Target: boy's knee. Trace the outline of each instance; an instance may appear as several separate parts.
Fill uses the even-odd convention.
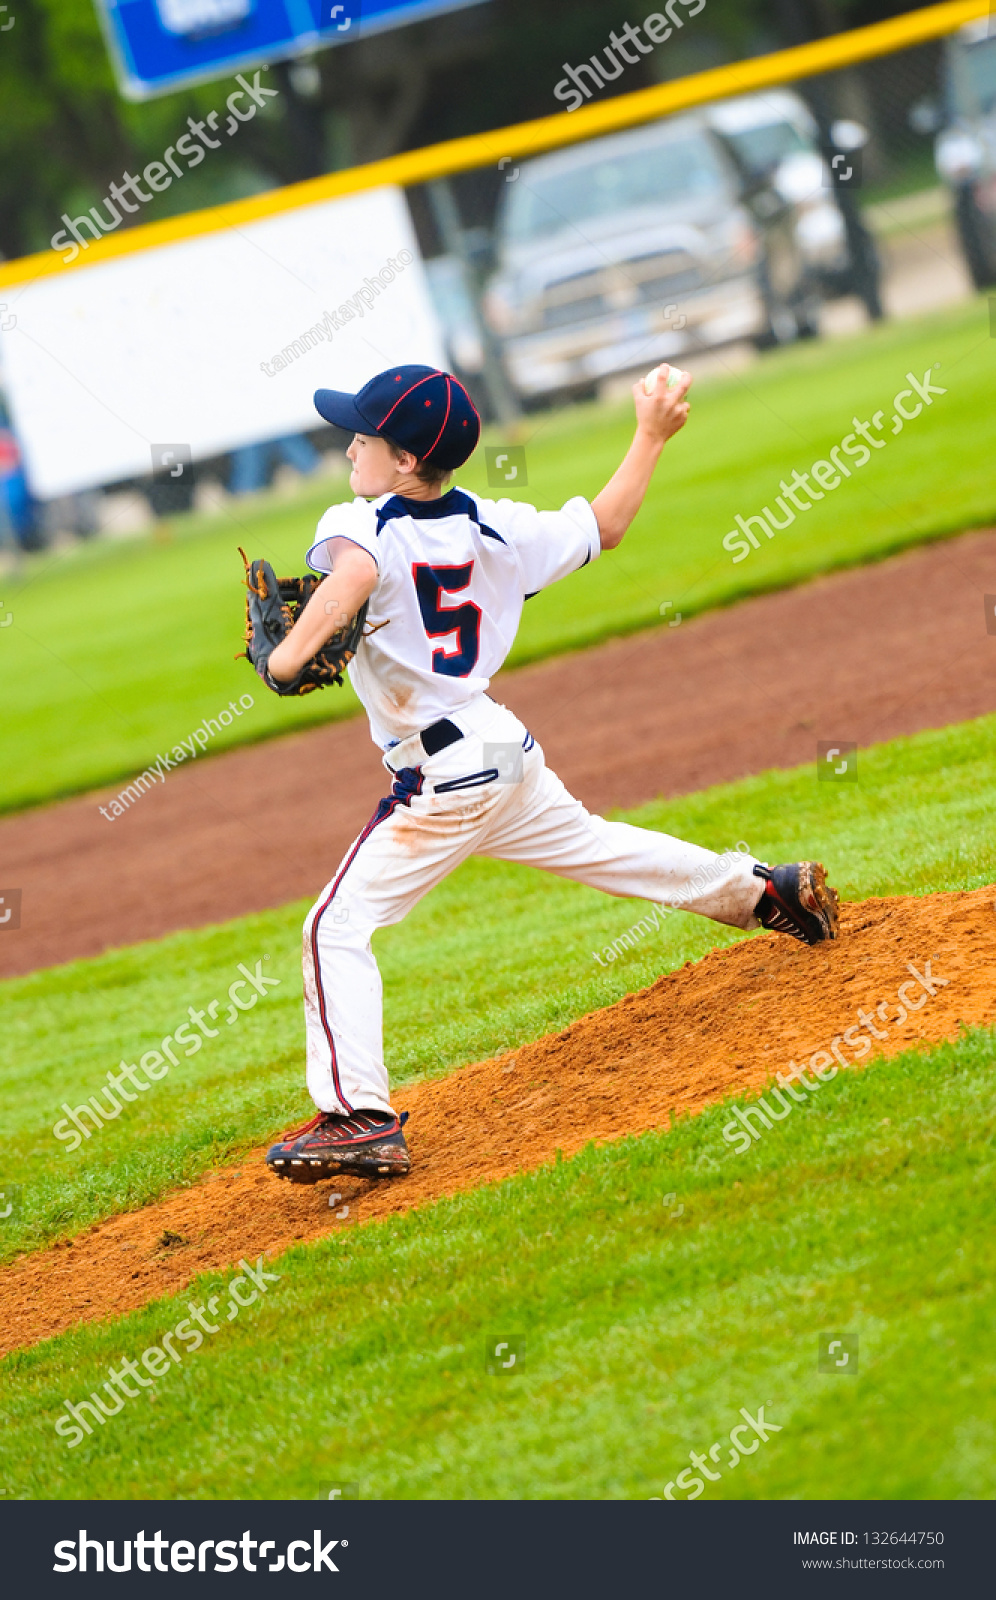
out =
[[[306,955],[309,947],[330,950],[337,946],[354,946],[370,937],[364,916],[357,917],[357,908],[339,893],[330,898],[319,901],[309,912],[304,921],[303,930],[304,944]]]

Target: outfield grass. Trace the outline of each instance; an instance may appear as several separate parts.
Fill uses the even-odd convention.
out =
[[[833,568],[875,559],[915,542],[994,521],[992,392],[993,352],[986,302],[981,298],[950,311],[867,331],[853,340],[795,347],[729,377],[707,379],[697,388],[692,422],[668,450],[646,503],[622,550],[530,601],[512,658],[519,663],[658,623],[665,601],[685,616]],[[86,546],[37,558],[21,580],[5,578],[2,597],[12,624],[0,634],[5,683],[5,758],[0,768],[0,811],[135,775],[246,691],[256,703],[211,741],[212,750],[356,711],[352,691],[322,693],[291,705],[265,694],[245,663],[234,661],[242,632],[239,544],[285,568],[300,568],[315,523],[328,500],[348,497],[344,484],[310,488],[296,500],[243,502],[214,519],[180,518],[157,539]],[[550,508],[577,493],[595,494],[617,465],[633,431],[629,403],[532,416],[521,425],[529,475],[522,496]],[[774,504],[780,478],[808,469],[861,420],[883,410],[885,447],[840,487],[738,565],[721,546],[735,519]],[[927,370],[948,391],[894,437],[890,432],[893,395]],[[458,477],[467,488],[489,493],[482,450]]]
[[[362,1498],[661,1498],[697,1452],[716,1444],[710,1498],[828,1500],[988,1499],[996,1493],[996,1359],[992,1342],[996,1241],[990,1218],[996,1142],[996,1039],[982,1029],[942,1047],[849,1073],[739,1158],[722,1141],[723,1107],[654,1132],[390,1220],[293,1249],[273,1262],[266,1296],[216,1333],[72,1450],[53,1430],[65,1401],[85,1399],[126,1356],[135,1361],[233,1276],[215,1274],[114,1323],[83,1327],[7,1360],[0,1474],[8,1494],[28,1498],[317,1498],[322,1483],[359,1483]],[[779,1429],[731,1468],[729,1436],[743,1410]],[[818,1337],[832,1331],[848,1342],[853,1377],[817,1371]],[[500,1339],[519,1344],[518,1371],[502,1378],[485,1373],[485,1348]],[[694,1471],[671,1494],[695,1492]],[[735,1441],[749,1449],[756,1436],[747,1428]]]
[[[6,1117],[3,1180],[25,1185],[23,1215],[4,1222],[0,1242],[4,1256],[80,1230],[94,1219],[139,1205],[257,1143],[311,1107],[303,1088],[303,1028],[300,1011],[300,904],[184,934],[0,984],[5,1059],[0,1074]],[[385,981],[387,1060],[395,1085],[532,1040],[743,934],[680,912],[665,920],[660,933],[605,968],[592,958],[637,919],[639,907],[529,869],[475,860],[458,870],[402,924],[375,936]],[[826,861],[844,898],[973,888],[996,878],[991,816],[996,716],[861,751],[858,784],[818,784],[813,766],[768,774],[630,813],[630,818],[722,850],[743,839],[761,859],[793,859],[816,852]],[[229,1027],[224,1004],[214,1024],[220,1032],[74,1153],[52,1136],[62,1101],[74,1106],[95,1092],[123,1057],[134,1063],[183,1020],[188,1009],[224,999],[241,961],[252,969],[265,953],[280,983]]]

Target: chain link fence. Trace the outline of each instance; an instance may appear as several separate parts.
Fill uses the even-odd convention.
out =
[[[950,36],[841,69],[694,109],[527,160],[496,154],[488,165],[407,190],[452,361],[488,416],[508,419],[525,409],[592,396],[660,360],[689,361],[729,347],[763,351],[800,338],[850,334],[869,321],[924,313],[996,283],[996,22],[983,18]]]

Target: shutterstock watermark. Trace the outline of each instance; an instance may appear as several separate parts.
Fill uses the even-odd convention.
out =
[[[212,1325],[205,1315],[218,1316],[219,1296],[210,1296],[206,1306],[187,1306],[189,1315],[163,1336],[158,1344],[144,1350],[139,1361],[149,1376],[142,1376],[138,1363],[128,1358],[122,1359],[119,1372],[109,1366],[108,1379],[102,1386],[108,1401],[101,1399],[99,1391],[92,1391],[89,1398],[74,1403],[64,1399],[64,1411],[54,1423],[55,1431],[67,1440],[69,1449],[77,1447],[94,1429],[87,1415],[102,1427],[109,1417],[122,1413],[127,1400],[138,1398],[142,1388],[132,1390],[127,1380],[132,1378],[140,1387],[151,1388],[156,1379],[165,1377],[185,1356],[195,1353],[204,1342],[204,1333],[213,1336],[220,1331],[221,1324]],[[243,1259],[238,1263],[243,1272],[227,1285],[229,1309],[224,1321],[230,1322],[267,1292],[267,1282],[278,1282],[280,1275],[266,1271],[263,1265],[264,1257],[260,1254],[254,1269]],[[177,1339],[187,1348],[178,1353],[175,1346]],[[255,1284],[246,1298],[238,1291],[247,1289]]]
[[[523,1370],[525,1359],[525,1342],[521,1334],[505,1333],[504,1335],[494,1334],[486,1336],[484,1357],[486,1373],[491,1376],[508,1376]]]
[[[833,154],[825,168],[823,176],[823,186],[827,188],[844,187],[853,189],[861,187],[863,182],[863,151],[858,147]]]
[[[553,91],[555,97],[566,104],[568,112],[576,111],[595,92],[604,88],[606,83],[620,78],[626,65],[636,64],[657,46],[670,38],[673,32],[704,9],[707,0],[667,0],[664,14],[652,11],[641,25],[624,24],[618,36],[614,30],[610,32],[610,44],[576,68],[564,62],[563,69],[567,76],[559,81]],[[688,7],[686,17],[681,17],[678,4]],[[650,42],[646,43],[641,37],[641,28]],[[636,54],[630,53],[626,46],[635,47]]]
[[[275,376],[324,341],[331,342],[334,331],[338,331],[355,317],[362,319],[366,311],[372,309],[374,300],[415,258],[411,251],[403,249],[385,263],[375,276],[365,278],[363,285],[351,297],[332,312],[326,311],[322,320],[300,334],[268,361],[260,361],[260,368],[269,377]]]
[[[131,1539],[122,1539],[122,1559],[120,1564],[115,1561],[117,1540],[106,1540],[108,1572],[131,1572],[133,1545],[137,1570],[143,1572],[234,1572],[240,1568],[239,1552],[241,1548],[241,1569],[249,1572],[286,1570],[297,1573],[340,1571],[330,1557],[334,1548],[348,1546],[348,1539],[325,1540],[322,1530],[314,1529],[313,1540],[292,1539],[283,1552],[276,1554],[277,1542],[271,1539],[255,1539],[247,1528],[239,1539],[169,1540],[159,1531],[148,1537],[143,1528]],[[94,1571],[104,1572],[104,1547],[98,1539],[88,1537],[86,1529],[79,1529],[79,1537],[55,1541],[53,1553],[57,1559],[52,1568],[55,1573],[87,1572],[89,1557],[94,1557]],[[302,1561],[297,1553],[302,1550],[306,1553]],[[269,1554],[268,1565],[261,1567]],[[150,1554],[155,1566],[146,1559]]]
[[[218,713],[217,718],[205,718],[200,726],[186,739],[172,748],[172,758],[158,753],[156,762],[151,765],[109,802],[109,811],[102,804],[98,808],[105,820],[114,820],[121,815],[158,781],[164,782],[166,772],[184,761],[188,755],[193,759],[205,749],[210,738],[218,734],[222,727],[232,725],[236,716],[240,716],[255,704],[253,696],[245,692],[237,703],[229,701],[229,706]]]
[[[138,213],[140,204],[148,203],[159,193],[169,188],[175,178],[181,178],[204,160],[207,150],[221,147],[222,139],[215,139],[205,130],[218,131],[218,112],[212,110],[202,122],[188,116],[188,131],[164,150],[163,161],[151,161],[137,177],[125,171],[121,180],[110,183],[108,194],[101,203],[107,214],[107,221],[96,206],[74,219],[65,212],[60,219],[65,226],[53,235],[50,243],[53,250],[69,252],[62,256],[63,264],[70,264],[95,240],[118,227],[126,214]],[[241,73],[235,76],[240,87],[229,95],[226,102],[229,115],[224,131],[230,138],[241,125],[255,117],[257,108],[280,91],[260,86],[260,71],[256,71],[251,85]],[[140,187],[142,177],[153,192],[148,194]],[[248,110],[239,109],[236,102],[249,100]],[[186,164],[182,169],[174,158],[181,155]],[[80,231],[84,227],[90,231],[89,239]]]
[[[692,1466],[677,1474],[676,1479],[664,1485],[663,1498],[672,1501],[678,1498],[671,1491],[677,1488],[683,1491],[684,1499],[695,1500],[705,1491],[705,1481],[719,1481],[723,1472],[711,1470],[721,1464],[720,1459],[725,1447],[722,1442],[715,1442],[707,1452],[688,1451]],[[740,1415],[744,1420],[730,1430],[729,1439],[732,1449],[723,1464],[729,1469],[735,1468],[743,1457],[753,1455],[772,1433],[782,1431],[782,1425],[777,1425],[765,1419],[764,1406],[760,1406],[755,1419],[745,1407],[740,1408]],[[704,1476],[696,1478],[693,1468]],[[744,1434],[750,1443],[744,1443]]]
[[[853,1376],[857,1375],[859,1366],[859,1335],[853,1332],[834,1331],[819,1334],[817,1341],[817,1368],[819,1372],[828,1374]]]
[[[838,1069],[834,1059],[843,1067],[854,1064],[841,1053],[844,1043],[854,1052],[854,1061],[863,1059],[872,1050],[872,1041],[889,1038],[888,1030],[878,1027],[877,1022],[902,1026],[911,1012],[920,1010],[939,989],[951,981],[933,974],[928,960],[922,974],[913,963],[906,963],[912,978],[900,984],[897,991],[898,1011],[892,1018],[888,1014],[891,1001],[883,1000],[871,1011],[861,1007],[856,1009],[857,1022],[832,1039],[828,1049],[816,1050],[802,1067],[790,1060],[788,1073],[776,1072],[778,1088],[771,1087],[769,1093],[782,1109],[776,1110],[765,1095],[745,1107],[732,1106],[734,1119],[722,1128],[723,1140],[732,1146],[740,1142],[735,1154],[743,1154],[777,1121],[785,1120],[796,1104],[806,1104],[809,1097],[836,1076]],[[916,999],[909,994],[916,981],[922,991]],[[804,1076],[807,1065],[818,1081],[812,1082]],[[808,1093],[800,1093],[792,1084],[800,1083]],[[761,1125],[757,1127],[752,1119],[758,1119]]]
[[[485,448],[487,480],[490,487],[501,487],[513,483],[518,487],[527,486],[528,480],[525,446],[520,445],[502,445]]]
[[[152,477],[155,483],[166,483],[183,478],[188,469],[192,467],[192,456],[191,447],[188,442],[160,442],[151,444]]]
[[[20,928],[21,916],[22,889],[17,888],[0,889],[0,930],[14,930]]]
[[[794,522],[797,513],[813,509],[814,502],[822,499],[871,460],[873,452],[885,448],[886,439],[875,437],[882,430],[885,413],[879,409],[868,422],[852,418],[853,430],[829,451],[829,459],[818,459],[805,474],[795,470],[791,482],[780,480],[781,494],[774,499],[783,519],[779,521],[767,504],[760,513],[745,517],[736,513],[737,528],[727,533],[722,540],[723,548],[732,554],[732,564],[737,564],[760,546],[758,531],[771,540],[777,531],[783,531]],[[911,387],[901,390],[894,396],[891,435],[899,435],[906,423],[914,420],[933,403],[933,398],[948,393],[946,389],[932,384],[929,368],[920,381],[910,371],[905,375]],[[905,402],[919,395],[916,405],[908,409]]]
[[[857,745],[855,741],[835,740],[837,741],[817,741],[816,771],[818,781],[841,782],[857,782],[858,777],[857,760]]]
[[[224,1001],[212,1000],[206,1008],[188,1007],[188,1019],[162,1038],[159,1048],[145,1052],[136,1065],[121,1061],[117,1073],[109,1069],[106,1074],[108,1088],[101,1087],[102,1102],[95,1095],[75,1109],[63,1102],[61,1108],[67,1115],[55,1124],[52,1131],[55,1137],[66,1144],[66,1152],[71,1153],[103,1127],[106,1121],[115,1120],[124,1108],[122,1102],[134,1103],[139,1096],[123,1086],[126,1079],[140,1093],[147,1092],[152,1085],[140,1077],[140,1070],[154,1081],[164,1078],[172,1065],[179,1065],[173,1044],[183,1047],[184,1057],[190,1057],[201,1048],[204,1040],[219,1037],[220,1030],[209,1026],[204,1018],[216,1019]],[[260,997],[282,980],[263,974],[263,962],[271,959],[266,954],[251,971],[243,962],[238,964],[239,977],[228,988],[227,1026],[235,1025],[241,1013],[253,1008]]]

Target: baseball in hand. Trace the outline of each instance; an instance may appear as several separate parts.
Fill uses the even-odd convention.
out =
[[[656,389],[660,365],[646,375],[644,382],[645,393],[649,396],[653,394]],[[669,391],[678,385],[684,375],[680,368],[669,367],[666,387]]]

